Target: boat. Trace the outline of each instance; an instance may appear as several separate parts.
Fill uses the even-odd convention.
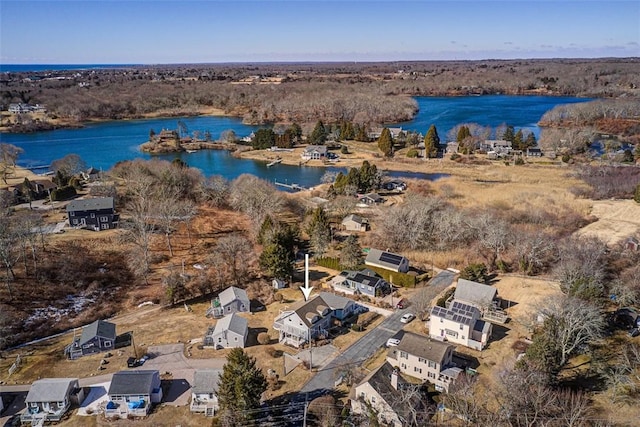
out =
[[[186,150],[186,152],[192,154],[190,153],[194,153],[198,150]]]
[[[266,165],[268,167],[274,166],[275,165],[279,163],[281,163],[282,159],[280,158],[276,158],[276,159]]]

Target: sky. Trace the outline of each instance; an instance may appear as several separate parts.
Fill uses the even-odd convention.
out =
[[[50,1],[0,0],[0,64],[159,64],[182,63],[336,61],[462,60],[536,58],[640,57],[640,0],[605,1],[595,0],[537,0],[467,1],[445,0],[381,1],[300,0],[278,1],[156,0],[120,1],[114,0]]]

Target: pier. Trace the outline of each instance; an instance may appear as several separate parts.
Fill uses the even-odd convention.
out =
[[[282,187],[289,189],[293,191],[297,191],[308,190],[308,188],[306,188],[295,183],[290,184],[278,182],[279,181],[274,181],[274,185]]]

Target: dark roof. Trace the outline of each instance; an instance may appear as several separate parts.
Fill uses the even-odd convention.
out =
[[[340,274],[347,278],[347,279],[362,285],[375,287],[379,286],[384,285],[385,281],[374,273],[374,275],[368,274],[373,270],[366,269],[360,272],[354,271],[346,271]]]
[[[322,318],[322,313],[325,309],[329,309],[328,304],[318,295],[307,301],[302,300],[298,302],[291,306],[290,310],[294,311],[305,324],[308,328],[312,326],[312,320],[316,315]]]
[[[120,371],[113,374],[112,380],[109,388],[108,395],[124,395],[147,394],[151,393],[154,386],[154,377],[159,375],[159,371],[155,370],[135,370],[131,371]]]
[[[389,349],[392,351],[403,351],[415,356],[439,363],[441,364],[448,350],[455,348],[452,345],[433,340],[428,337],[409,332],[405,332],[397,347]]]
[[[365,264],[371,264],[386,268],[398,268],[402,262],[406,258],[398,254],[393,253],[384,251],[377,249],[371,248],[365,260]]]
[[[96,321],[84,327],[81,335],[79,344],[82,345],[86,343],[92,339],[97,336],[110,339],[115,340],[116,336],[116,325],[112,323],[106,321],[100,320],[96,320]]]
[[[30,388],[25,401],[28,403],[33,402],[58,402],[63,401],[69,394],[72,389],[78,386],[78,379],[74,378],[46,378],[40,380],[34,381]]]
[[[222,374],[222,370],[207,369],[203,370],[196,370],[194,374],[194,383],[192,387],[192,392],[196,394],[217,393],[218,389],[218,380]]]
[[[471,325],[474,321],[476,319],[480,317],[480,312],[476,307],[461,303],[455,300],[449,309],[437,306],[434,306],[431,311],[431,315],[436,317],[443,318],[454,321],[461,324]]]
[[[66,208],[66,212],[84,211],[99,210],[110,209],[114,209],[114,201],[113,197],[105,197],[101,198],[95,198],[74,200],[69,203]]]
[[[497,295],[497,289],[492,286],[476,282],[463,279],[458,279],[458,281],[454,295],[454,299],[478,305],[480,307],[485,307],[489,305]]]

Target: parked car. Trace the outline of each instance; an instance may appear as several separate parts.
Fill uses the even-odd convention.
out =
[[[389,338],[386,343],[387,348],[388,347],[391,347],[398,346],[400,342],[400,339],[396,338]]]
[[[409,301],[408,300],[403,298],[397,303],[396,308],[400,309],[404,309],[404,308],[408,307],[409,303]]]
[[[134,357],[129,357],[127,360],[127,365],[130,369],[131,368],[137,367],[141,365],[140,361]]]
[[[629,336],[631,337],[635,337],[640,336],[640,329],[638,328],[634,328],[629,331]]]
[[[415,315],[411,313],[406,313],[400,318],[401,323],[408,323],[415,319]]]

